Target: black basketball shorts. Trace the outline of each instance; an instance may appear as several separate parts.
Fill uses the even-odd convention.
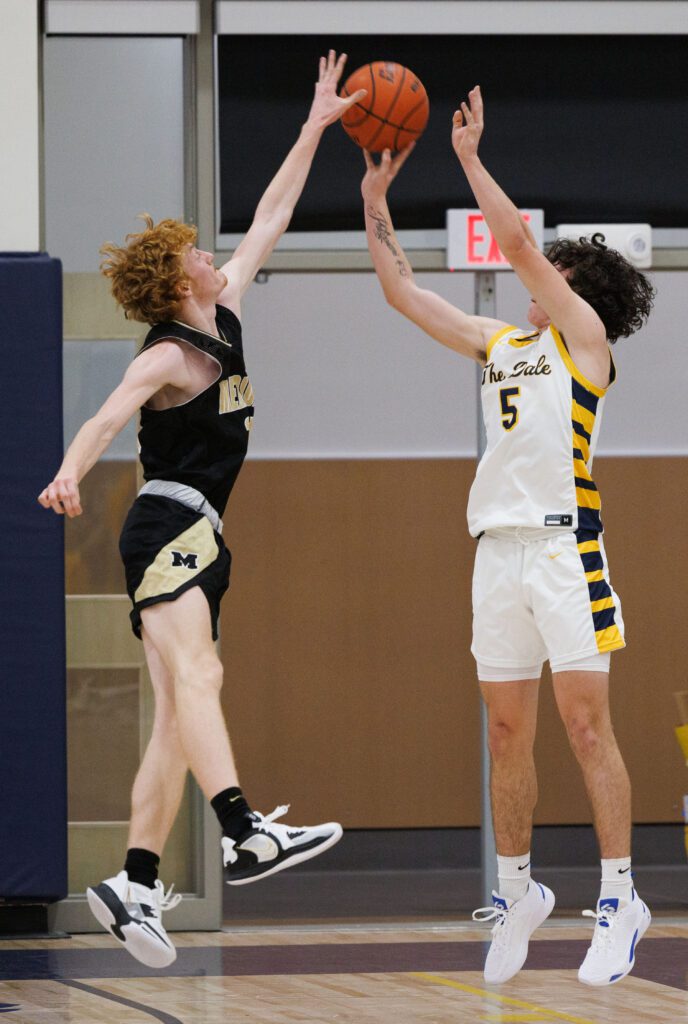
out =
[[[220,602],[229,585],[231,555],[221,538],[204,515],[175,500],[155,495],[142,495],[136,499],[126,518],[120,538],[119,547],[125,570],[127,590],[133,606],[130,616],[134,634],[141,639],[141,610],[156,603],[175,600],[186,591],[198,585],[206,596],[210,609],[213,639],[217,639],[217,626]]]

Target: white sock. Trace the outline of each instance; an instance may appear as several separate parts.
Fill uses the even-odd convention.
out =
[[[626,858],[612,859],[601,859],[602,874],[600,899],[613,898],[631,900],[633,885],[632,881],[631,860],[630,856]]]
[[[514,901],[521,899],[526,894],[530,880],[530,850],[526,853],[517,857],[511,857],[497,856],[498,868],[499,895]]]

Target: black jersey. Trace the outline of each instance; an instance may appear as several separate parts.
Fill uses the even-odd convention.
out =
[[[222,306],[216,306],[216,322],[220,338],[177,321],[156,324],[147,334],[141,352],[166,339],[175,339],[191,345],[215,359],[219,366],[217,379],[205,390],[186,403],[163,410],[142,407],[139,437],[141,461],[145,480],[170,480],[193,487],[201,492],[221,516],[246,454],[253,415],[253,393],[244,364],[241,325],[234,313]]]

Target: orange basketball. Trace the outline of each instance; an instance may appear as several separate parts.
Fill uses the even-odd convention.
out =
[[[429,113],[429,102],[425,88],[415,74],[397,63],[377,61],[359,68],[348,77],[342,89],[342,96],[348,96],[363,88],[367,90],[367,95],[344,114],[342,124],[348,135],[361,147],[377,153],[387,148],[393,151],[400,151],[421,135],[426,126]]]

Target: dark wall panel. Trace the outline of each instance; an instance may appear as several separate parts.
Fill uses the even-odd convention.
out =
[[[345,74],[373,60],[392,60],[409,67],[422,79],[430,97],[430,121],[416,150],[393,185],[391,202],[396,228],[444,228],[446,208],[476,205],[450,144],[451,115],[476,82],[484,89],[486,126],[480,150],[485,163],[519,206],[544,207],[547,223],[648,221],[654,226],[688,226],[688,194],[684,186],[684,169],[688,162],[688,135],[675,129],[688,120],[688,78],[685,74],[686,36],[463,36],[457,23],[456,34],[443,36],[222,36],[218,38],[221,223],[222,232],[245,232],[260,196],[294,141],[310,107],[319,56],[332,47],[349,54]],[[364,164],[358,148],[337,124],[327,130],[290,228],[296,231],[362,229],[360,190]],[[672,159],[666,159],[670,138]]]
[[[62,460],[62,298],[60,262],[40,254],[0,254],[0,305],[3,317],[2,356],[3,360],[0,448],[3,482],[0,515],[3,576],[0,638],[3,654],[0,672],[0,766],[3,840],[0,844],[0,899],[52,901],[65,896],[67,891],[64,572],[63,522],[60,517],[39,507],[36,497],[54,475]]]

